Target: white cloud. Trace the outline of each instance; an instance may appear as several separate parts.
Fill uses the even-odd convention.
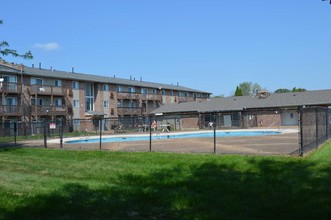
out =
[[[36,48],[42,49],[45,50],[55,50],[60,49],[60,45],[58,43],[54,42],[49,42],[51,43],[37,43],[33,46]]]

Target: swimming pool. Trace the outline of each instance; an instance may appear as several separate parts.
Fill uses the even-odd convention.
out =
[[[152,135],[152,140],[168,139],[199,138],[209,138],[214,137],[214,131],[209,131],[207,132],[203,132],[181,133],[160,133]],[[251,136],[255,136],[270,135],[279,134],[282,132],[276,131],[216,131],[216,137],[234,137]],[[103,142],[124,142],[141,141],[145,141],[150,140],[150,135],[122,135],[118,136],[103,138],[101,140]],[[86,143],[100,143],[100,138],[88,138],[84,137],[83,139],[73,140],[66,141],[65,143],[71,144]]]

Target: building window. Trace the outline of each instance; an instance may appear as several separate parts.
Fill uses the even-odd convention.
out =
[[[85,83],[85,109],[86,113],[88,111],[93,111],[94,109],[94,93],[93,84],[89,83]]]
[[[170,96],[174,96],[174,92],[172,91],[170,91]]]
[[[103,87],[103,91],[109,91],[109,85],[108,84],[104,84]]]
[[[165,96],[166,95],[166,91],[164,90],[160,91],[162,92],[162,96]]]
[[[128,93],[135,93],[135,88],[133,87],[129,87],[128,89]]]
[[[62,81],[60,80],[55,80],[54,82],[55,86],[60,87],[62,86]]]
[[[75,107],[79,107],[79,100],[73,100],[73,106]]]
[[[72,83],[72,88],[75,89],[79,89],[79,82],[75,81],[73,82]]]
[[[93,92],[93,84],[89,83],[85,83],[85,96],[93,96],[94,95]]]
[[[31,78],[31,85],[43,85],[43,79],[39,78]]]
[[[179,92],[179,96],[182,97],[187,97],[189,95],[185,92]]]
[[[4,80],[4,82],[12,83],[16,83],[17,81],[17,80],[16,76],[2,76],[2,77]]]
[[[7,89],[10,91],[17,91],[17,80],[16,76],[2,76],[2,77],[5,83],[6,81],[7,83]]]
[[[4,105],[12,106],[16,106],[17,104],[17,98],[13,97],[5,97],[4,100]]]
[[[54,99],[54,106],[58,106],[56,107],[62,106],[62,99]]]
[[[104,107],[109,107],[109,101],[104,101]]]
[[[44,103],[43,99],[39,98],[38,97],[37,102],[35,98],[32,98],[31,101],[31,105],[33,105],[42,106]]]
[[[117,92],[122,92],[123,91],[123,87],[119,86],[117,86],[116,89]]]
[[[91,111],[93,111],[94,110],[93,105],[93,98],[91,98],[85,97],[85,110],[86,112]]]
[[[141,94],[147,94],[148,93],[148,89],[144,88],[141,89]]]

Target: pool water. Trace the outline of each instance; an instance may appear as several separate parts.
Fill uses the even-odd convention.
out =
[[[214,132],[212,131],[210,132],[185,133],[179,134],[181,133],[173,134],[153,134],[152,136],[152,140],[167,139],[200,138],[209,138],[214,137]],[[225,131],[219,131],[217,132],[216,133],[216,137],[233,137],[254,136],[271,135],[275,134],[279,134],[282,132],[274,131],[233,131],[229,132]],[[124,142],[141,141],[145,141],[150,140],[150,136],[148,135],[139,135],[133,136],[135,135],[129,135],[131,136],[112,137],[102,138],[101,141],[104,142]],[[66,141],[65,143],[73,144],[82,143],[96,143],[100,142],[100,138],[86,138],[86,137],[83,139]]]

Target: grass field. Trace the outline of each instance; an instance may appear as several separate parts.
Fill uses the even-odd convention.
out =
[[[142,153],[95,151],[83,151],[21,148],[0,150],[0,219],[331,219],[331,144],[330,142],[306,158],[217,155],[202,154]]]

